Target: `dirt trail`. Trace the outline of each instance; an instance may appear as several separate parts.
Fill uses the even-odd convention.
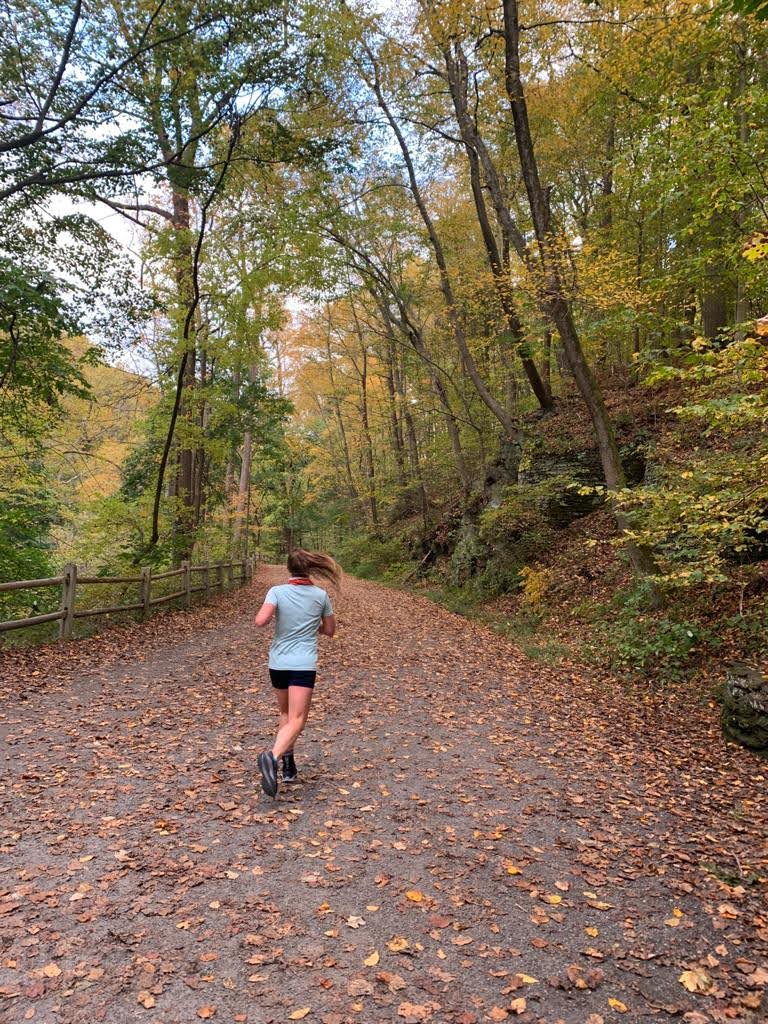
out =
[[[338,604],[340,636],[324,644],[315,707],[297,756],[303,782],[273,802],[260,794],[254,757],[272,735],[275,718],[265,667],[269,637],[251,627],[252,615],[281,570],[266,568],[251,587],[202,608],[39,651],[0,654],[0,812],[0,1021],[194,1024],[198,1019],[253,1024],[302,1019],[323,1024],[426,1021],[455,1024],[506,1020],[574,1024],[660,1020],[758,1022],[767,1015],[768,914],[765,907],[766,764],[721,742],[713,708],[676,693],[657,696],[584,677],[575,669],[541,670],[495,634],[409,595],[348,579]]]

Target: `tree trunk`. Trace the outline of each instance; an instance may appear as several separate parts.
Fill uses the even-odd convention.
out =
[[[584,355],[569,303],[565,297],[557,249],[552,243],[550,206],[546,192],[541,183],[528,117],[527,105],[520,70],[518,5],[517,0],[503,0],[505,47],[505,85],[512,112],[519,160],[544,271],[546,292],[540,299],[543,308],[557,328],[565,355],[593,424],[607,488],[615,493],[625,487],[625,479],[613,428],[602,394]],[[626,548],[636,574],[647,576],[653,574],[655,566],[651,552],[627,539]],[[622,533],[627,534],[628,524],[625,515],[614,507],[617,524]]]
[[[609,115],[609,122],[605,146],[603,174],[600,185],[601,198],[600,225],[606,232],[610,232],[613,224],[614,167],[616,143],[616,123],[615,112],[612,108]]]
[[[252,449],[253,441],[251,431],[247,430],[244,434],[241,459],[241,463],[234,528],[234,550],[239,551],[244,527],[245,513],[248,502],[248,496],[250,492],[250,485],[252,458]]]
[[[181,315],[185,313],[192,300],[192,275],[191,218],[189,197],[175,189],[172,194],[173,226],[176,236],[175,243],[177,304]],[[194,490],[195,452],[185,440],[179,448],[179,465],[177,493],[181,501],[181,507],[177,513],[176,531],[177,535],[177,552],[182,559],[188,557],[191,551],[191,539],[188,535],[194,519]],[[182,380],[182,389],[179,413],[182,419],[189,419],[192,415],[189,398],[196,381],[196,345],[195,326],[191,324],[185,344],[186,363]]]
[[[386,353],[386,370],[385,377],[387,389],[390,434],[397,472],[397,480],[401,487],[407,486],[407,479],[403,432],[397,409],[397,393],[395,381],[395,351],[393,343],[390,338]]]
[[[552,344],[552,334],[551,330],[546,330],[544,336],[542,374],[543,379],[547,385],[547,390],[551,392],[551,366]]]
[[[397,306],[401,322],[396,325],[385,297],[379,293],[374,285],[370,284],[369,289],[377,305],[390,336],[394,339],[395,325],[400,328],[426,367],[434,391],[442,411],[451,446],[455,466],[465,494],[471,492],[472,478],[465,460],[457,421],[452,409],[449,398],[438,368],[429,353],[421,331],[417,324],[411,319],[408,308],[393,282],[388,281],[388,289]]]
[[[405,164],[411,191],[418,210],[425,227],[438,269],[440,288],[444,302],[446,317],[451,328],[454,340],[468,375],[481,399],[503,427],[506,437],[511,438],[515,435],[516,425],[509,418],[503,405],[493,396],[480,375],[468,345],[459,313],[441,241],[423,198],[408,144],[385,98],[381,87],[378,64],[372,52],[367,50],[374,70],[374,76],[368,83],[375,95],[379,105],[396,138]]]
[[[398,377],[398,391],[401,399],[402,417],[405,424],[412,478],[416,483],[418,489],[423,526],[426,534],[428,528],[429,510],[429,504],[421,468],[417,435],[414,421],[403,385],[401,373]]]
[[[371,524],[374,531],[378,533],[379,525],[376,483],[375,463],[369,419],[367,382],[368,384],[368,352],[361,335],[362,351],[362,369],[360,375],[361,401],[360,409],[364,443],[363,450],[367,489],[367,496]]]
[[[454,108],[469,164],[472,195],[489,265],[512,344],[519,355],[532,390],[542,410],[547,412],[553,409],[552,396],[542,380],[534,361],[527,352],[522,325],[515,304],[510,283],[494,233],[491,227],[482,190],[480,171],[480,160],[476,146],[478,135],[477,127],[468,109],[466,92],[467,88],[466,62],[460,46],[455,44],[456,60],[448,49],[443,51]]]
[[[330,323],[326,338],[326,353],[329,371],[329,378],[331,385],[331,401],[338,429],[343,455],[344,467],[349,495],[354,502],[358,502],[359,496],[355,484],[351,464],[348,440],[341,409],[340,399],[337,391],[330,344]]]
[[[703,336],[712,341],[722,340],[721,333],[729,324],[729,298],[721,279],[721,273],[718,267],[711,265],[705,269],[705,282],[701,297],[701,310],[702,332]]]

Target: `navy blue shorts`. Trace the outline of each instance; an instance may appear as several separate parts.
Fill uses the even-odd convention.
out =
[[[275,689],[284,690],[291,686],[299,686],[313,689],[315,685],[316,675],[316,670],[277,670],[269,668],[272,685]]]

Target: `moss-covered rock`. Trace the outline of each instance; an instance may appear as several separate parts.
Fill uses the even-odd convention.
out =
[[[728,669],[723,695],[722,726],[724,734],[727,738],[754,750],[768,752],[768,679],[759,669],[737,662]]]

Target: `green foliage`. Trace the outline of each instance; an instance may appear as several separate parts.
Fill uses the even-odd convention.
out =
[[[98,359],[98,350],[90,349],[79,359],[63,344],[63,339],[74,330],[74,321],[71,314],[65,307],[55,281],[42,275],[30,276],[27,270],[0,256],[0,431],[12,428],[30,435],[44,429],[52,414],[60,413],[62,397],[66,395],[84,396],[89,392],[82,368]]]
[[[656,551],[663,583],[677,587],[735,580],[737,565],[761,560],[768,549],[768,486],[765,473],[768,466],[768,436],[763,428],[768,421],[768,365],[765,347],[759,340],[748,338],[718,350],[699,338],[676,364],[655,367],[647,379],[651,385],[672,380],[685,386],[686,401],[672,409],[679,421],[678,429],[665,445],[660,442],[650,457],[660,465],[649,485],[624,495],[625,506],[633,515],[636,538]]]
[[[0,487],[0,581],[46,578],[54,574],[51,562],[51,545],[49,531],[56,508],[40,474],[28,474],[25,481],[15,481],[11,492]],[[0,619],[20,618],[50,610],[58,604],[59,590],[46,588],[42,590],[0,593]]]
[[[386,539],[379,538],[368,535],[349,535],[335,545],[333,554],[346,571],[361,578],[398,583],[411,567],[407,559],[407,551],[401,538],[397,537]]]
[[[621,673],[654,679],[659,682],[678,681],[686,677],[696,666],[696,655],[700,653],[703,645],[714,642],[711,633],[695,620],[655,614],[648,607],[648,596],[641,586],[626,594],[618,594],[593,625],[591,638],[585,647],[584,653],[588,660]]]
[[[500,504],[485,508],[479,518],[479,537],[495,554],[506,556],[507,561],[515,562],[518,568],[548,549],[552,543],[555,535],[544,514],[552,501],[560,494],[566,484],[559,479],[549,479],[536,484],[523,487],[516,485],[507,489]]]
[[[727,0],[725,6],[737,13],[749,15],[753,16],[759,20],[768,20],[768,0]]]

